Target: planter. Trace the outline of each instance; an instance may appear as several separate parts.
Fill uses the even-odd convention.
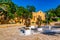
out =
[[[37,28],[38,31],[41,32],[43,31],[43,28]]]
[[[25,30],[25,33],[23,34],[27,35],[31,35],[31,30]]]
[[[29,27],[29,29],[34,29],[35,27],[36,26],[33,26]]]

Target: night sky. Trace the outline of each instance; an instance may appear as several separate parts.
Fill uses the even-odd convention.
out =
[[[36,10],[36,11],[43,10],[41,11],[46,11],[52,8],[56,8],[60,3],[60,0],[12,0],[15,4],[19,6],[23,6],[26,7],[27,5],[31,5],[35,6]]]

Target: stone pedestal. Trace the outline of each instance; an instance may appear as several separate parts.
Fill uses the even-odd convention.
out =
[[[31,35],[31,30],[25,30],[25,33],[23,34],[27,35]]]
[[[41,32],[43,31],[43,28],[37,28],[38,31]]]

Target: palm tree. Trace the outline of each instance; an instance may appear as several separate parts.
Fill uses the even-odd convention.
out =
[[[27,9],[24,10],[24,12],[23,16],[25,20],[25,24],[27,28],[28,27],[30,26],[30,20],[32,17],[32,12],[36,11],[35,10],[35,7],[33,6],[27,6]]]
[[[24,9],[24,10],[23,14],[24,12],[23,17],[25,19],[25,23],[24,23],[26,26],[27,27],[31,26],[30,25],[30,16],[28,15],[31,15],[27,9]]]
[[[27,5],[27,10],[29,11],[30,15],[29,14],[30,18],[32,18],[32,12],[35,12],[36,10],[37,9],[33,6]]]

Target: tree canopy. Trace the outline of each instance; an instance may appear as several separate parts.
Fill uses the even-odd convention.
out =
[[[2,11],[5,17],[4,16],[4,20],[13,19],[15,18],[15,14],[18,15],[16,17],[21,17],[25,19],[32,18],[32,12],[36,11],[35,10],[35,7],[34,6],[30,6],[30,5],[25,8],[26,7],[20,6],[19,6],[13,3],[12,0],[0,0],[0,8],[5,11]],[[2,19],[1,18],[1,20],[2,20]]]
[[[56,19],[59,17],[60,19],[60,6],[59,4],[56,8],[48,10],[46,13],[46,17],[47,16],[49,21],[53,21],[52,20],[54,21],[55,20],[55,21],[59,19]],[[54,19],[54,20],[53,20],[53,19]]]

